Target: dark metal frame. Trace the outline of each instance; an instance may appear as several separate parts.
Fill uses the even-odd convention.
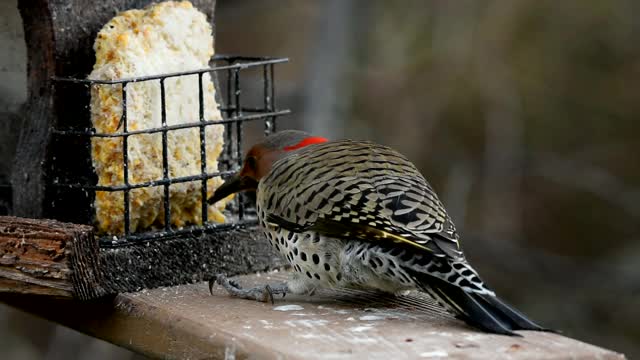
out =
[[[251,57],[217,55],[211,61],[224,65],[198,70],[114,80],[99,80],[64,78],[55,78],[53,83],[68,83],[86,86],[87,90],[93,86],[122,84],[122,115],[118,128],[123,130],[117,133],[97,133],[95,129],[52,129],[53,134],[57,136],[76,136],[92,138],[123,138],[123,165],[124,185],[100,186],[94,183],[72,182],[55,182],[53,185],[59,188],[78,189],[89,191],[123,192],[124,200],[124,236],[117,237],[110,235],[99,240],[102,247],[114,247],[189,234],[195,235],[231,229],[240,226],[252,225],[256,223],[255,218],[246,218],[242,199],[235,200],[237,209],[237,221],[221,224],[208,222],[207,203],[202,201],[202,214],[203,224],[179,229],[171,228],[169,188],[174,184],[201,180],[201,197],[206,200],[207,190],[207,180],[219,176],[227,176],[237,171],[242,162],[243,152],[242,148],[243,126],[244,121],[264,120],[266,136],[275,130],[277,117],[288,114],[290,110],[277,110],[275,100],[274,65],[289,61],[285,58]],[[126,101],[127,83],[160,80],[162,127],[132,131],[128,131]],[[132,135],[162,133],[162,155],[163,179],[135,184],[129,184],[128,153],[128,137]],[[165,79],[187,75],[198,75],[199,91],[199,121],[190,123],[168,126],[166,120]],[[171,131],[189,128],[200,128],[201,172],[197,175],[174,178],[169,177],[167,134]],[[136,233],[130,232],[130,191],[135,188],[164,186],[164,204],[165,228],[160,231],[149,231]],[[212,125],[225,125],[225,148],[218,163],[227,165],[228,170],[206,173],[206,143],[205,128]],[[218,73],[226,74],[226,96],[221,98],[219,85],[216,91],[218,103],[225,102],[220,108],[223,120],[207,120],[204,116],[203,85],[202,78],[205,73],[211,73],[213,81],[217,85]],[[263,107],[242,107],[241,71],[248,69],[262,67],[263,95]]]

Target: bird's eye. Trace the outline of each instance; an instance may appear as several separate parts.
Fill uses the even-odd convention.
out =
[[[251,156],[249,157],[247,157],[245,161],[245,166],[247,166],[252,169],[255,170],[257,165],[257,161],[255,157]]]

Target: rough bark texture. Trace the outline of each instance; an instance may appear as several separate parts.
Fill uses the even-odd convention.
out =
[[[69,224],[51,220],[36,220],[12,217],[0,217],[0,292],[34,293],[61,296],[74,296],[81,299],[93,298],[104,294],[101,284],[100,274],[97,272],[98,248],[93,236],[91,227],[82,225]]]
[[[11,178],[13,189],[13,213],[21,216],[38,217],[42,216],[42,204],[44,193],[43,164],[50,127],[52,123],[52,97],[50,79],[55,73],[54,50],[54,44],[51,14],[45,1],[20,1],[18,5],[23,19],[28,55],[28,99],[25,110],[25,117],[16,150],[15,161]]]
[[[9,215],[12,211],[12,192],[10,184],[10,177],[12,172],[13,162],[17,141],[17,134],[19,133],[22,120],[22,113],[0,112],[0,215]]]

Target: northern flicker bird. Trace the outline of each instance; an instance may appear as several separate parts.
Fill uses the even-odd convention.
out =
[[[393,293],[409,290],[417,290],[428,293],[446,309],[471,325],[488,332],[515,336],[514,330],[545,330],[502,301],[483,283],[478,274],[466,260],[461,248],[455,226],[433,189],[413,164],[404,156],[390,148],[370,142],[349,140],[331,141],[299,131],[288,130],[273,134],[251,148],[244,160],[241,171],[222,185],[208,201],[212,204],[238,191],[257,191],[257,211],[260,224],[272,246],[290,262],[293,272],[287,283],[247,289],[219,274],[216,280],[234,296],[263,301],[273,300],[273,294],[312,294],[316,288],[347,288],[372,289]]]

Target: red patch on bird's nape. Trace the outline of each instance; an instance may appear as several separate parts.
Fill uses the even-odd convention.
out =
[[[318,137],[312,136],[314,137],[308,137],[304,139],[298,143],[297,144],[285,147],[284,148],[285,151],[291,151],[295,150],[314,144],[323,143],[328,141],[329,140],[323,137]]]

